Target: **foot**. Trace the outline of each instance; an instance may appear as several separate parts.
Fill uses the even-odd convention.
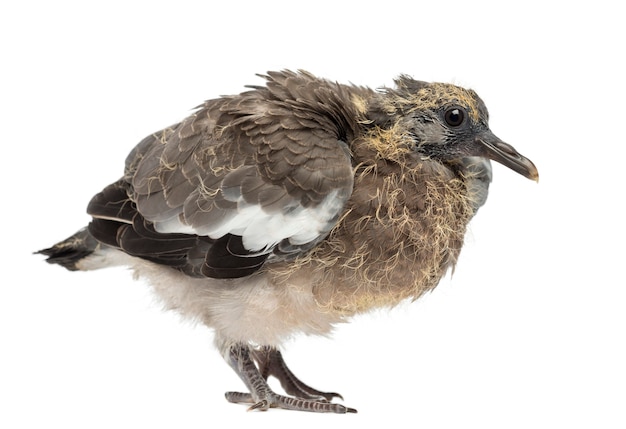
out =
[[[232,403],[239,403],[250,404],[248,411],[258,410],[265,411],[271,408],[277,408],[312,412],[345,414],[346,413],[357,413],[356,409],[346,407],[340,404],[332,403],[325,400],[317,401],[319,400],[296,398],[277,394],[270,390],[259,400],[255,400],[252,394],[237,392],[228,392],[224,395],[228,401]]]
[[[252,405],[247,410],[266,410],[270,408],[278,408],[302,411],[340,413],[356,413],[355,409],[338,404],[330,402],[334,397],[342,397],[335,393],[327,393],[316,390],[303,383],[293,375],[286,365],[279,351],[268,347],[261,348],[252,352],[255,359],[258,363],[259,368],[255,365],[248,346],[239,344],[231,347],[226,355],[227,360],[231,366],[238,374],[250,390],[250,393],[226,392],[226,400],[235,403],[247,403]],[[280,395],[271,390],[266,380],[271,375],[277,378],[287,393],[294,396]]]

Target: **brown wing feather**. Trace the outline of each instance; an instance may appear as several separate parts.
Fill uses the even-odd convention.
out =
[[[237,277],[250,274],[260,267],[276,247],[273,257],[283,258],[311,248],[329,232],[352,192],[353,169],[346,143],[359,132],[359,114],[352,102],[354,88],[320,80],[305,72],[286,72],[268,73],[266,87],[253,87],[243,94],[206,101],[196,113],[180,123],[144,139],[127,157],[125,177],[117,186],[125,192],[134,214],[125,213],[112,240],[112,227],[104,215],[115,208],[94,204],[90,213],[96,218],[90,228],[101,238],[134,255],[175,266],[187,272],[215,277]],[[265,244],[256,230],[248,241],[244,231],[251,220],[258,229],[258,214],[267,217],[268,230],[280,221],[285,221],[285,233],[274,231]],[[290,240],[293,227],[312,213],[317,227]],[[201,253],[206,256],[201,267],[196,264]]]
[[[248,182],[236,183],[245,202],[275,209],[277,201],[291,200],[305,207],[318,204],[334,190],[346,197],[351,192],[353,173],[346,147],[339,142],[350,139],[358,127],[358,114],[352,110],[349,90],[339,85],[317,79],[306,73],[281,72],[269,74],[267,87],[255,89],[236,96],[207,101],[196,114],[154,138],[152,145],[137,163],[134,159],[129,160],[127,174],[133,186],[133,198],[137,203],[138,209],[147,219],[156,223],[157,228],[168,220],[201,232],[223,215],[213,213],[220,210],[233,211],[233,204],[225,204],[225,195],[221,191],[225,180],[231,188],[231,174],[242,167],[245,172],[235,176],[248,177]],[[270,192],[263,192],[265,186]]]

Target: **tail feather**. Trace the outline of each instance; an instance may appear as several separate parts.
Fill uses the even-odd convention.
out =
[[[36,254],[42,254],[47,256],[46,262],[60,265],[71,271],[75,271],[79,269],[76,264],[84,258],[90,255],[98,248],[99,242],[93,238],[86,228],[84,228],[65,240],[60,242],[49,248],[37,251]]]

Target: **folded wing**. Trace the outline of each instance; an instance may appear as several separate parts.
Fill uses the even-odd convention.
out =
[[[180,123],[144,139],[128,156],[124,178],[94,197],[88,211],[95,218],[89,229],[97,239],[133,255],[175,267],[192,275],[222,278],[242,277],[254,273],[267,261],[290,258],[308,250],[324,239],[342,214],[353,187],[353,168],[347,143],[358,127],[348,88],[315,78],[305,73],[280,72],[270,74],[266,87],[254,87],[244,94],[207,101],[196,113]]]

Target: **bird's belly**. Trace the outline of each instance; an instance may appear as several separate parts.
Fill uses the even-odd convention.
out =
[[[270,281],[268,275],[262,272],[247,277],[236,279],[224,279],[192,278],[170,268],[160,266],[134,257],[132,266],[137,276],[147,279],[167,308],[175,310],[187,318],[202,323],[215,330],[217,343],[240,342],[276,346],[297,333],[317,335],[325,335],[331,332],[334,323],[342,322],[339,314],[330,314],[318,304],[313,294],[310,282],[303,282],[284,284],[276,284]]]

